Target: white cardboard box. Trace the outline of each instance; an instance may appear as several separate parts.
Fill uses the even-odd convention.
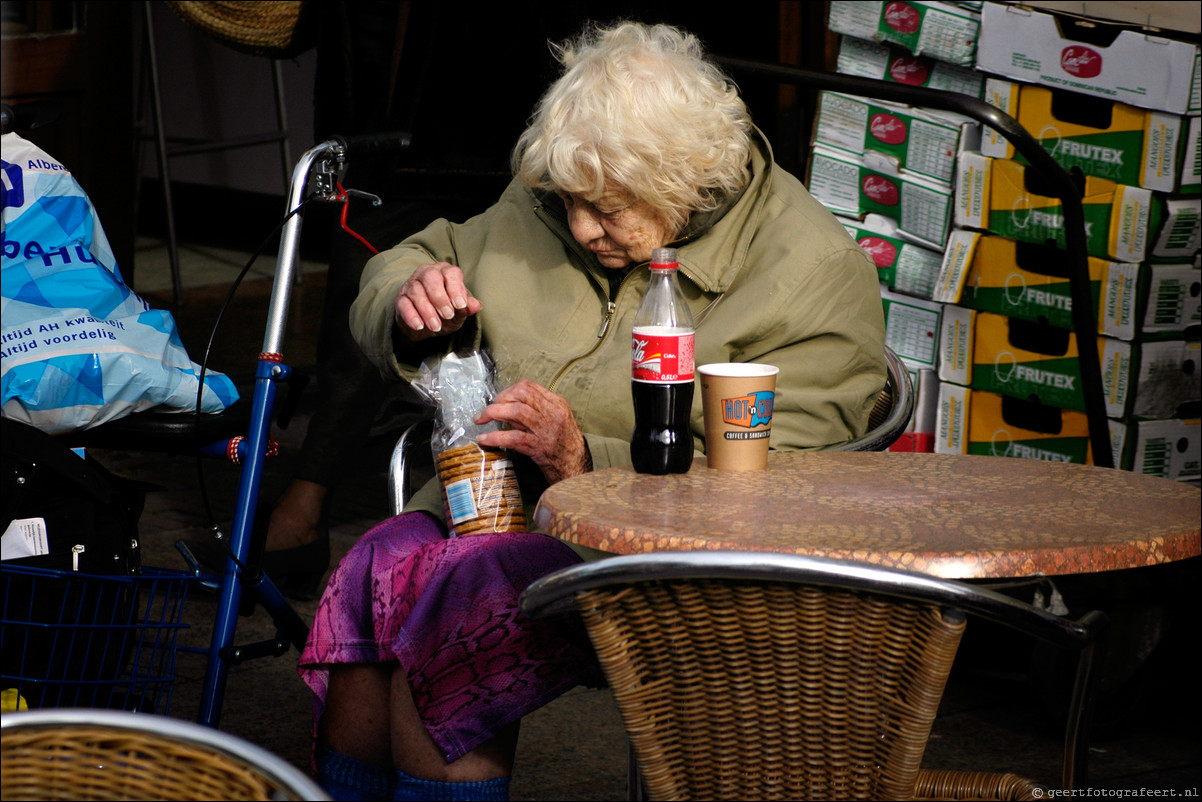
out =
[[[940,328],[944,305],[892,292],[882,286],[881,295],[885,313],[886,327],[885,342],[913,372],[923,369],[934,370],[937,366]]]
[[[1123,466],[1135,472],[1178,481],[1197,481],[1202,478],[1202,420],[1192,418],[1136,421],[1128,425],[1127,444],[1129,452],[1124,455]]]
[[[877,268],[879,281],[891,290],[929,300],[942,263],[942,255],[938,251],[927,248],[900,238],[894,222],[878,215],[867,215],[864,221],[840,218],[844,227],[873,261]]]
[[[1202,116],[1196,116],[1188,118],[1188,128],[1185,138],[1185,145],[1184,154],[1181,161],[1180,186],[1179,192],[1197,194],[1202,191],[1202,158],[1199,153],[1202,149]]]
[[[950,185],[954,179],[957,153],[964,150],[976,150],[980,142],[980,127],[976,122],[961,115],[824,91],[820,97],[813,143],[861,157],[865,163],[881,171],[899,175],[913,175]]]
[[[1156,36],[1128,26],[1039,11],[1016,5],[987,2],[982,6],[981,33],[977,51],[976,69],[1025,82],[1061,87],[1141,107],[1185,115],[1202,112],[1199,101],[1199,67],[1202,51],[1196,44]],[[1093,43],[1111,38],[1108,45]]]
[[[983,92],[984,76],[974,70],[960,67],[923,56],[916,56],[901,48],[882,45],[848,36],[841,36],[836,71],[840,73],[966,94],[980,98]]]
[[[812,195],[836,214],[857,219],[867,214],[878,214],[895,221],[902,237],[934,249],[942,248],[950,231],[953,200],[951,187],[912,176],[894,176],[872,169],[848,153],[817,147],[813,152],[807,186]]]
[[[980,13],[953,3],[892,0],[885,2],[874,0],[835,0],[829,5],[828,28],[834,32],[872,41],[897,45],[916,55],[922,55],[968,68],[973,67],[980,25]]]

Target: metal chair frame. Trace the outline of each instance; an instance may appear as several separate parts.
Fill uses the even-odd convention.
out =
[[[703,552],[664,552],[619,556],[562,569],[531,584],[521,597],[522,612],[535,617],[560,614],[576,609],[576,598],[581,592],[600,589],[616,590],[635,583],[673,581],[718,580],[800,584],[851,591],[942,608],[945,618],[956,611],[1018,630],[1036,639],[1077,652],[1078,658],[1065,731],[1062,782],[1065,789],[1086,787],[1088,758],[1087,725],[1098,678],[1103,636],[1110,622],[1103,612],[1089,612],[1075,622],[979,586],[861,563],[797,555],[754,552],[707,551]]]

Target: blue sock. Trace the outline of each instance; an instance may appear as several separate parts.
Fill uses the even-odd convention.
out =
[[[432,800],[438,802],[506,802],[509,798],[509,777],[500,777],[485,781],[463,782],[444,782],[424,780],[412,777],[398,770],[395,774],[395,789],[392,800]]]
[[[318,747],[316,755],[317,781],[333,800],[392,800],[396,778],[393,771],[345,756],[323,747]]]

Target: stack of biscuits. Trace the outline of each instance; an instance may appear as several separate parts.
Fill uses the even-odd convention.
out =
[[[527,531],[526,517],[515,470],[507,452],[496,449],[488,449],[472,443],[445,450],[436,456],[435,462],[442,489],[442,494],[448,529],[451,537],[486,532]]]

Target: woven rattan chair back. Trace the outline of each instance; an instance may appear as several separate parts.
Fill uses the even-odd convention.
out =
[[[625,723],[651,799],[904,799],[913,795],[925,746],[965,622],[945,620],[937,608],[806,586],[720,580],[649,582],[581,593],[576,599]]]
[[[1065,743],[1064,788],[1086,782],[1087,741],[1082,737],[1094,680],[1094,647],[1106,628],[1105,616],[1091,612],[1076,623],[981,587],[860,563],[797,555],[723,551],[666,552],[611,557],[563,569],[536,581],[522,594],[521,609],[532,617],[579,611],[616,700],[638,770],[632,777],[630,798],[660,800],[745,799],[1035,799],[1044,789],[1029,780],[1008,774],[920,769],[931,727],[968,617],[978,617],[1015,628],[1041,640],[1081,651]]]
[[[321,789],[298,770],[277,757],[237,737],[196,724],[155,715],[100,710],[58,709],[4,714],[0,742],[0,795],[5,799],[40,800],[258,800],[329,799]]]

